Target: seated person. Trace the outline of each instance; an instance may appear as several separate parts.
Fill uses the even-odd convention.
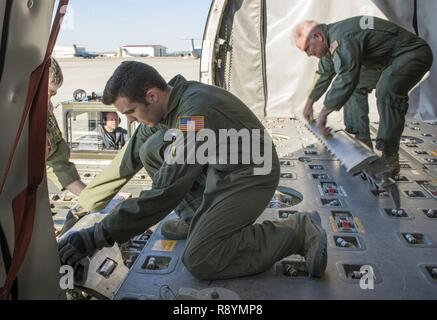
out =
[[[127,140],[127,131],[124,129],[118,126],[120,122],[120,118],[116,112],[104,112],[103,115],[103,124],[98,127],[99,134],[102,139],[103,145],[103,149],[118,150],[122,148],[125,144]]]

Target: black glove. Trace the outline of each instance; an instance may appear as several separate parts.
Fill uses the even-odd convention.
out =
[[[83,229],[69,233],[62,237],[61,238],[58,243],[58,247],[60,259],[63,264],[73,265],[86,256],[91,257],[96,251],[101,249],[104,247],[111,247],[114,243],[114,242],[103,228],[101,222],[89,228]]]

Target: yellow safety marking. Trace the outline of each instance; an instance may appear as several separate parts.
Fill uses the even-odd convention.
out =
[[[330,223],[334,233],[338,233],[338,228],[334,218],[331,215],[329,218]]]
[[[169,252],[173,251],[174,248],[177,242],[178,241],[170,240],[159,240],[155,242],[152,248],[153,251],[162,251]]]
[[[357,227],[357,229],[359,232],[364,234],[365,232],[364,226],[363,225],[359,218],[355,217],[354,220],[355,224]]]
[[[437,156],[437,150],[433,150],[432,152],[432,156]]]

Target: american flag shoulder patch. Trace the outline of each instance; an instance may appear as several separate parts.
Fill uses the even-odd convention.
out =
[[[205,116],[183,116],[179,117],[179,128],[182,132],[195,131],[199,131],[203,129],[204,129],[204,125],[205,121],[204,120]]]
[[[334,53],[337,49],[339,47],[339,43],[336,39],[335,41],[331,43],[330,48],[330,53],[333,54],[334,54]]]

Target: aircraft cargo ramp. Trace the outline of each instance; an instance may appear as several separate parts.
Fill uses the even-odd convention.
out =
[[[277,194],[257,222],[267,219],[283,219],[298,211],[318,210],[328,235],[328,266],[323,279],[308,279],[300,257],[294,256],[279,261],[267,271],[259,275],[223,281],[197,281],[184,267],[181,258],[186,241],[169,241],[162,237],[159,226],[150,238],[115,295],[115,299],[309,299],[433,299],[437,297],[437,123],[408,122],[402,140],[401,163],[402,168],[398,185],[401,195],[401,210],[393,210],[393,204],[385,191],[378,188],[364,175],[351,176],[345,169],[299,121],[290,119],[275,119],[264,122],[270,129],[281,160],[281,178]]]

